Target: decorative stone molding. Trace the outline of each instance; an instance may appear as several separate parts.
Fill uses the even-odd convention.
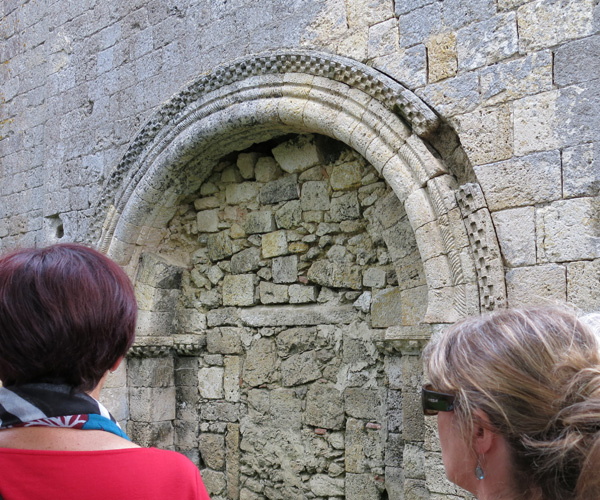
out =
[[[423,321],[430,323],[449,322],[479,310],[479,299],[474,292],[476,279],[463,224],[454,200],[453,182],[444,165],[420,138],[434,132],[438,122],[434,112],[401,85],[374,69],[346,58],[309,51],[275,52],[241,60],[201,77],[161,107],[133,140],[127,152],[108,180],[94,209],[95,213],[87,238],[119,263],[135,271],[136,258],[143,249],[155,247],[162,238],[163,231],[183,197],[196,191],[224,155],[285,134],[310,132],[327,135],[347,144],[364,157],[390,186],[402,204],[421,189],[432,213],[431,224],[418,243],[420,253],[425,252],[435,240],[442,242],[443,250],[429,262],[422,256],[428,274],[429,306]],[[412,225],[419,222],[418,207],[405,206]],[[436,275],[441,268],[445,275]]]
[[[498,242],[492,220],[482,190],[478,184],[471,183],[461,186],[457,193],[457,200],[464,219],[475,264],[480,295],[481,310],[492,310],[505,307],[507,303],[504,270]]]
[[[411,355],[417,356],[420,355],[424,347],[432,336],[432,325],[422,325],[415,326],[396,326],[387,328],[382,340],[374,341],[380,351],[392,354]]]

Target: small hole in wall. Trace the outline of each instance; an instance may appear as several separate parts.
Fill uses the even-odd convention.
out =
[[[65,236],[64,224],[59,214],[53,214],[55,215],[46,216],[44,222],[44,230],[46,237],[48,243],[58,242],[60,240]]]
[[[59,224],[56,229],[56,238],[58,239],[62,239],[64,235],[64,228],[63,224]]]

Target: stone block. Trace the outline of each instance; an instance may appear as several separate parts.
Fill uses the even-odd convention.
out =
[[[234,252],[234,248],[231,239],[225,231],[218,233],[209,235],[207,241],[207,246],[209,257],[212,261],[219,261],[231,256]]]
[[[238,184],[231,184],[226,186],[226,202],[231,205],[235,205],[250,202],[256,199],[259,192],[259,188],[257,183],[245,182]]]
[[[227,430],[225,439],[226,449],[226,464],[227,485],[228,497],[231,499],[236,499],[240,498],[239,489],[239,471],[240,467],[239,460],[239,453],[240,437],[239,424],[227,424]]]
[[[346,475],[346,481],[345,498],[348,500],[371,500],[380,496],[384,486],[381,482],[377,481],[373,473],[358,474],[348,473]],[[406,497],[403,498],[406,500],[414,500]],[[423,499],[428,498],[423,495]]]
[[[213,233],[218,231],[219,217],[218,218],[219,210],[205,210],[198,212],[197,217],[197,226],[198,232],[203,233]]]
[[[324,474],[316,474],[310,477],[309,483],[310,491],[316,496],[321,497],[344,496],[344,488],[345,482],[344,478],[334,478]]]
[[[517,12],[518,16],[519,44],[521,51],[525,53],[558,45],[562,42],[586,36],[592,34],[593,28],[593,16],[594,0],[566,0],[558,2],[550,2],[543,0],[536,0],[520,7]]]
[[[127,381],[128,386],[133,387],[169,387],[174,385],[174,373],[173,358],[132,358],[128,360]]]
[[[320,285],[335,288],[349,288],[355,290],[360,290],[362,286],[362,282],[361,267],[339,262],[332,262],[325,260],[321,260],[313,263],[309,269],[307,275],[309,280]]]
[[[600,144],[596,143],[592,144],[584,144],[564,149],[562,154],[563,170],[563,196],[567,198],[583,196],[597,196],[600,192],[600,167],[599,163],[600,153]]]
[[[243,274],[255,271],[259,268],[260,256],[260,248],[252,247],[241,251],[232,256],[231,261],[231,272],[234,274]]]
[[[555,52],[554,63],[554,80],[557,85],[563,86],[597,79],[600,69],[600,36],[596,35],[581,40],[577,40],[563,45],[557,48]]]
[[[472,72],[468,72],[439,82],[428,85],[421,89],[414,91],[418,96],[437,110],[440,115],[447,117],[467,113],[475,109],[478,105],[481,99],[479,89],[479,79],[476,73]]]
[[[575,262],[567,265],[567,302],[586,312],[597,312],[600,301],[600,260],[595,260],[591,261]]]
[[[400,49],[397,53],[380,56],[375,58],[372,62],[374,66],[397,81],[401,81],[409,88],[417,88],[426,85],[427,81],[427,56],[425,44],[419,44],[414,46]]]
[[[201,457],[205,465],[210,468],[216,470],[224,470],[225,466],[225,437],[221,434],[201,433],[198,437],[198,445]]]
[[[103,387],[101,394],[100,401],[105,407],[109,409],[114,418],[122,425],[129,417],[129,390],[125,387]]]
[[[465,2],[461,0],[446,0],[442,5],[442,14],[445,25],[454,29],[458,29],[466,25],[469,25],[493,17],[496,12],[495,4],[495,0],[474,0],[469,2]]]
[[[418,287],[402,290],[400,294],[402,325],[415,325],[420,324],[423,320],[427,311],[428,301],[428,286],[421,286]]]
[[[135,282],[138,283],[143,283],[152,287],[162,289],[178,289],[181,285],[183,270],[182,268],[168,263],[162,258],[156,255],[149,253],[143,253],[141,257]]]
[[[599,228],[599,201],[595,198],[579,198],[570,200],[557,201],[547,206],[536,209],[536,228],[538,261],[545,262],[559,262],[594,259],[600,257]]]
[[[286,358],[292,354],[304,352],[315,348],[316,346],[317,332],[315,328],[292,328],[283,331],[277,336],[276,340],[279,356]]]
[[[386,283],[386,271],[384,268],[374,267],[370,267],[365,269],[363,273],[363,286],[367,287],[378,288],[383,288]]]
[[[513,152],[512,117],[508,105],[479,109],[473,112],[454,117],[452,122],[461,139],[465,151],[473,165],[480,165],[505,160],[511,157]]]
[[[347,415],[354,418],[378,422],[382,421],[385,404],[385,391],[380,389],[372,388],[357,387],[353,388],[345,388],[344,395],[345,410]]]
[[[457,44],[458,66],[459,70],[470,70],[489,65],[512,56],[518,52],[519,33],[517,31],[516,15],[513,11],[505,14],[499,14],[477,23],[472,24],[459,30],[457,34]]]
[[[305,424],[320,428],[336,430],[340,430],[344,428],[344,410],[342,394],[333,384],[328,384],[316,382],[309,387],[306,397],[306,409],[303,418]]]
[[[302,306],[293,305],[295,306],[281,306],[277,308],[267,307],[257,307],[239,310],[236,317],[248,326],[254,327],[275,326],[309,326],[316,325],[349,324],[355,319],[356,313],[353,307],[344,305],[335,307],[329,306],[310,305]],[[222,313],[223,319],[215,316],[215,321],[233,321],[233,317]]]
[[[552,76],[552,53],[548,51],[542,51],[508,62],[503,62],[481,69],[480,76],[483,100],[488,106],[503,103],[551,90],[553,85]]]
[[[288,253],[288,245],[286,231],[282,230],[269,233],[263,235],[262,240],[262,255],[264,259],[284,255]]]
[[[243,352],[243,349],[241,343],[241,337],[243,332],[243,328],[227,327],[222,327],[209,330],[207,333],[207,349],[209,353],[222,354],[239,354]]]
[[[298,275],[298,258],[295,254],[290,256],[277,257],[272,260],[272,277],[274,283],[292,283],[296,282]]]
[[[401,292],[399,288],[394,287],[386,289],[374,294],[371,309],[371,318],[372,326],[376,328],[385,328],[390,326],[402,324],[402,315]]]
[[[275,212],[275,220],[278,228],[289,229],[299,226],[302,221],[302,215],[301,202],[298,200],[293,200],[286,203]],[[274,228],[270,230],[276,229]]]
[[[228,165],[222,172],[221,175],[221,179],[220,179],[222,183],[233,183],[237,184],[241,182],[242,178],[240,173],[237,167],[232,165]]]
[[[223,306],[249,306],[254,304],[254,275],[250,274],[241,274],[239,275],[226,275],[223,280],[223,290],[222,288],[223,302]]]
[[[357,163],[346,163],[339,165],[335,165],[332,170],[329,181],[331,186],[334,191],[345,191],[359,188],[361,186],[362,176],[362,166]]]
[[[174,323],[175,315],[173,310],[165,311],[154,311],[143,309],[138,310],[138,318],[136,326],[136,336],[163,336],[173,329]]]
[[[174,386],[162,388],[130,388],[130,414],[132,421],[145,422],[157,422],[175,419],[176,397]]]
[[[330,200],[328,190],[328,183],[325,181],[306,181],[303,185],[300,200],[302,210],[306,211],[323,210],[329,210],[330,206]]]
[[[276,378],[276,371],[278,367],[276,347],[273,339],[260,338],[253,341],[251,346],[248,350],[243,372],[243,381],[249,386],[254,387],[271,382]]]
[[[247,234],[257,234],[270,232],[275,230],[276,227],[272,212],[267,210],[249,212],[246,216],[242,227]]]
[[[346,220],[356,219],[360,217],[360,205],[357,194],[356,192],[352,191],[336,197],[332,198],[330,205],[330,211],[331,221],[338,222]]]
[[[127,427],[127,433],[134,441],[137,444],[144,447],[159,447],[162,449],[172,449],[174,444],[174,431],[172,422],[168,421],[150,423],[129,421]]]
[[[301,415],[302,415],[301,401],[294,390],[284,389],[276,389],[270,392],[269,420],[269,424],[276,428],[288,430],[292,429],[297,430],[301,429],[302,425]]]
[[[272,153],[276,161],[285,172],[292,173],[299,173],[320,163],[319,153],[312,136],[304,136],[300,135],[293,138],[288,141],[281,144],[272,149]]]
[[[561,198],[561,164],[559,150],[550,152],[540,153],[492,164],[474,167],[477,176],[487,200],[490,211],[494,211],[556,200]]]
[[[316,287],[312,286],[308,286],[296,284],[289,285],[288,293],[290,298],[289,302],[292,304],[302,304],[307,303],[316,302],[317,296],[317,292]]]
[[[557,264],[537,265],[539,266],[521,267],[508,270],[506,274],[506,281],[508,301],[510,307],[516,307],[534,304],[545,304],[560,301],[564,302],[566,299],[566,270],[565,266]]]
[[[223,399],[224,395],[223,390],[223,367],[209,367],[207,368],[201,368],[198,373],[198,386],[201,397],[207,399]]]
[[[439,32],[442,24],[441,13],[441,6],[437,3],[422,6],[423,7],[409,11],[398,18],[398,27],[400,35],[400,47],[409,47],[421,43],[435,33]]]
[[[209,469],[202,469],[201,472],[201,476],[205,487],[208,494],[212,497],[216,497],[225,491],[227,485],[225,473],[216,471]]]
[[[201,419],[208,421],[231,422],[235,422],[239,421],[240,415],[240,409],[238,404],[224,401],[209,401],[203,403],[200,408],[200,415]]]
[[[260,202],[264,205],[279,203],[280,202],[298,199],[300,195],[300,190],[296,174],[293,175],[289,175],[266,183],[260,190]]]
[[[557,115],[559,91],[549,91],[515,101],[513,109],[514,123],[514,153],[519,157],[537,151],[546,151],[558,148],[564,140],[560,138],[559,130],[556,124],[561,118]]]
[[[443,32],[434,34],[426,42],[428,58],[428,74],[429,82],[433,83],[456,75],[458,67],[456,47],[456,32]]]
[[[304,384],[321,378],[322,374],[321,370],[318,365],[314,351],[308,351],[299,354],[295,354],[284,360],[281,364],[282,385],[286,387],[290,387]]]
[[[261,281],[259,285],[259,289],[260,301],[263,304],[278,304],[287,303],[289,300],[288,287],[287,285],[277,284],[265,281]]]
[[[534,207],[525,207],[521,208],[509,209],[493,213],[492,217],[498,240],[505,263],[508,267],[514,267],[532,265],[536,263],[535,213]]]
[[[256,152],[252,152],[248,153],[240,153],[237,158],[237,162],[236,164],[243,179],[247,180],[254,178],[254,169],[259,158],[260,154]]]
[[[277,163],[274,158],[269,156],[259,158],[255,166],[255,175],[256,181],[266,183],[278,179],[282,175],[282,171]]]
[[[233,402],[238,402],[240,399],[240,383],[242,371],[242,364],[240,356],[225,356],[224,361],[223,386],[224,397],[226,401]]]

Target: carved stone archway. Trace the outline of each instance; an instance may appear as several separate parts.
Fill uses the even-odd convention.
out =
[[[343,57],[309,51],[271,53],[237,61],[199,78],[162,106],[135,137],[125,155],[108,180],[96,206],[87,240],[135,274],[141,252],[156,247],[182,199],[197,190],[221,158],[231,152],[290,133],[317,133],[339,140],[363,156],[388,184],[404,207],[416,239],[427,282],[427,308],[419,326],[389,328],[380,344],[390,357],[403,358],[401,371],[408,374],[397,389],[403,391],[406,451],[415,454],[423,440],[423,427],[416,397],[420,348],[437,325],[451,323],[467,315],[504,305],[505,299],[504,274],[497,241],[487,206],[477,184],[458,185],[440,157],[427,145],[427,138],[435,134],[439,119],[430,108],[399,83],[372,68]],[[173,346],[180,355],[186,355],[187,345],[149,345],[133,351],[137,356],[164,356]],[[417,486],[426,478],[422,469],[414,478]]]

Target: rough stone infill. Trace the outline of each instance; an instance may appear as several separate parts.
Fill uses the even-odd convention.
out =
[[[402,491],[402,475],[396,474],[402,465],[401,388],[386,388],[385,354],[376,348],[388,326],[417,324],[424,318],[427,302],[425,275],[411,224],[398,198],[365,160],[339,143],[310,135],[289,138],[226,157],[170,223],[168,236],[158,248],[163,257],[144,256],[137,277],[150,324],[154,314],[158,322],[170,313],[175,324],[172,351],[182,339],[195,338],[201,348],[177,360],[187,375],[177,387],[178,416],[175,420],[175,446],[198,462],[212,498],[334,498],[367,499],[379,494],[387,483]],[[181,280],[177,306],[166,312],[165,301],[177,276]],[[170,267],[165,263],[175,255],[189,255],[189,262]],[[151,336],[150,346],[162,337]],[[187,408],[198,408],[195,416]]]

